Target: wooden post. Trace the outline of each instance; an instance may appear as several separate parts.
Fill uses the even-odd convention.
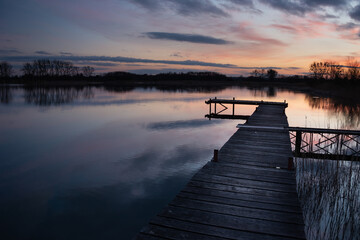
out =
[[[209,120],[211,120],[211,100],[210,98],[209,109]]]
[[[216,107],[216,101],[214,104],[214,114],[216,115],[217,114]],[[215,101],[217,99],[215,96]]]
[[[296,131],[296,135],[295,150],[295,156],[298,157],[300,156],[301,142],[302,141],[301,136],[302,132],[300,131]]]
[[[288,160],[288,170],[294,170],[293,157],[289,157]]]
[[[218,150],[215,149],[214,151],[213,162],[218,162]]]
[[[233,102],[233,114],[232,114],[234,117],[235,113],[235,104]],[[235,101],[235,97],[233,97],[233,101]]]

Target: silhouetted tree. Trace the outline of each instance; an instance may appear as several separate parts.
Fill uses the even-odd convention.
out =
[[[325,63],[326,66],[328,79],[335,80],[341,79],[343,76],[344,71],[343,67],[336,62],[330,61]]]
[[[327,63],[319,62],[314,62],[310,65],[310,69],[309,69],[315,79],[324,79],[327,72]]]
[[[9,63],[5,62],[1,62],[0,65],[0,77],[10,77],[12,73],[12,67]]]
[[[347,79],[352,80],[354,80],[359,79],[360,75],[360,63],[352,57],[349,57],[346,62],[347,70],[345,74]]]
[[[85,77],[91,77],[94,71],[94,68],[89,66],[85,66],[82,68],[82,72]]]
[[[276,78],[278,74],[278,72],[276,70],[272,69],[268,69],[267,74],[268,78],[272,80]]]
[[[249,74],[254,77],[261,78],[265,77],[266,74],[265,69],[256,69],[254,70]]]
[[[41,59],[37,60],[35,60],[32,64],[30,63],[25,63],[23,66],[22,70],[24,75],[27,76],[29,75],[41,77],[48,76],[75,76],[79,75],[79,68],[75,66],[74,66],[72,62],[61,61],[55,60],[52,61],[48,59]]]
[[[22,68],[21,70],[23,73],[23,75],[28,76],[34,75],[34,71],[33,66],[29,63],[25,63]]]

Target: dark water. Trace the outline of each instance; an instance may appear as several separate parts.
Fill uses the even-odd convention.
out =
[[[197,170],[210,160],[213,150],[221,147],[236,130],[236,126],[240,121],[203,119],[209,110],[204,101],[210,97],[281,101],[287,100],[289,107],[286,111],[290,125],[295,126],[345,128],[359,128],[359,106],[337,105],[331,100],[269,88],[254,90],[242,88],[213,89],[209,88],[175,89],[169,88],[91,87],[29,88],[19,86],[3,87],[0,91],[0,222],[2,239],[130,239],[158,212],[171,200]],[[243,106],[236,109],[237,114],[251,114],[255,106]]]

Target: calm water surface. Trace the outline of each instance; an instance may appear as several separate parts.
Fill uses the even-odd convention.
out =
[[[13,86],[0,88],[0,222],[2,239],[130,239],[158,212],[169,202],[199,168],[211,159],[213,149],[219,149],[236,130],[236,125],[243,121],[233,120],[207,120],[203,118],[208,111],[208,106],[203,102],[211,97],[256,100],[286,101],[290,104],[286,112],[291,126],[346,128],[359,129],[359,117],[358,112],[336,104],[329,100],[275,89],[251,90],[244,88],[231,88],[215,91],[211,89],[159,90],[152,88],[114,88],[94,87],[62,88],[26,88]],[[235,109],[238,114],[251,114],[256,106],[240,106]]]

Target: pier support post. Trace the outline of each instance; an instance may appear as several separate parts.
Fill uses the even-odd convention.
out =
[[[214,151],[213,162],[218,162],[218,151],[216,148]]]
[[[232,114],[234,117],[235,113],[235,104],[233,102],[233,114]],[[233,97],[233,101],[235,101],[235,97]]]
[[[208,101],[210,102],[209,105],[209,120],[211,120],[211,99]]]
[[[294,170],[294,168],[293,157],[289,157],[288,160],[288,170]]]

